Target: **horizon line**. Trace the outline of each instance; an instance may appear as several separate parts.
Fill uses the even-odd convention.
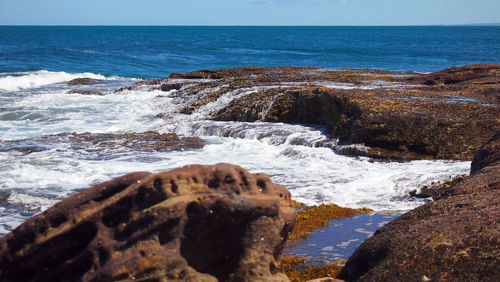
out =
[[[435,27],[458,26],[500,26],[500,22],[496,23],[477,23],[455,24],[426,24],[404,25],[308,25],[310,24],[300,25],[247,25],[245,24],[241,25],[237,24],[233,25],[214,25],[192,24],[194,25],[186,24],[175,24],[157,25],[116,24],[0,24],[0,28],[2,26],[36,27],[40,26],[53,27],[97,27]]]

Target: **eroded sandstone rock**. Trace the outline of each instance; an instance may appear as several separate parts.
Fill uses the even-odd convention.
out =
[[[285,275],[277,273],[277,264],[283,244],[296,221],[289,193],[283,186],[273,184],[266,174],[251,174],[242,168],[226,164],[219,164],[214,166],[203,166],[195,165],[156,174],[143,172],[131,174],[97,185],[57,204],[47,211],[32,218],[4,237],[0,239],[0,281],[54,281],[59,280],[108,281],[132,279],[138,281],[217,281],[246,281],[251,280],[288,281]]]

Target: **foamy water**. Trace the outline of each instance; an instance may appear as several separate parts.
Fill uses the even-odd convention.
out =
[[[105,79],[106,77],[102,75],[98,74],[90,73],[78,73],[72,74],[64,72],[53,72],[45,70],[42,70],[33,72],[28,72],[8,73],[0,74],[0,90],[7,91],[14,91],[18,90],[38,87],[71,80],[78,78]]]
[[[40,72],[23,74],[27,82],[20,83],[14,88],[11,80],[0,80],[0,89],[17,89],[0,93],[0,140],[17,140],[14,147],[11,143],[0,142],[0,235],[10,231],[29,217],[80,190],[121,175],[138,170],[156,172],[192,164],[211,164],[226,162],[239,165],[253,172],[264,172],[270,175],[274,182],[284,185],[290,190],[294,199],[308,204],[331,203],[355,208],[366,207],[381,211],[405,211],[421,205],[424,201],[409,197],[407,192],[433,182],[468,173],[470,162],[433,161],[393,162],[374,162],[367,158],[342,156],[335,153],[335,142],[329,141],[322,127],[260,122],[253,123],[235,122],[218,122],[207,120],[208,115],[228,104],[236,97],[242,97],[259,90],[258,88],[240,89],[224,95],[217,100],[202,107],[190,115],[176,113],[192,98],[179,98],[174,95],[176,90],[168,92],[145,89],[113,93],[116,88],[128,85],[135,80],[119,78],[104,78],[97,84],[89,86],[68,86],[63,82],[80,76],[76,74],[62,74],[50,84],[37,84]],[[170,152],[145,152],[116,147],[102,150],[87,144],[76,146],[56,137],[46,138],[44,142],[32,142],[34,137],[67,132],[115,133],[132,132],[144,132],[151,130],[162,133],[173,132],[187,136],[198,136],[206,140],[204,148]],[[107,95],[97,96],[67,93],[74,88],[97,89]],[[29,153],[18,148],[23,147],[34,149]],[[206,89],[206,95],[215,89]],[[164,118],[157,117],[160,112]]]

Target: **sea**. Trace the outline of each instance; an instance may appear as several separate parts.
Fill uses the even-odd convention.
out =
[[[314,146],[315,142],[293,142],[294,138],[317,140],[328,138],[323,128],[314,125],[270,123],[216,122],[208,120],[208,113],[229,104],[232,97],[208,105],[191,116],[178,113],[185,101],[168,97],[169,93],[137,89],[114,93],[118,89],[138,81],[164,77],[176,72],[249,66],[306,66],[327,69],[365,68],[404,72],[427,73],[454,66],[477,63],[500,62],[500,27],[439,26],[413,27],[274,27],[95,26],[0,26],[0,236],[7,234],[27,219],[79,191],[96,184],[133,171],[158,172],[191,164],[234,163],[254,172],[268,173],[274,182],[287,186],[295,200],[311,205],[330,203],[353,208],[367,207],[375,210],[380,219],[373,222],[365,218],[368,226],[380,226],[390,218],[423,204],[427,200],[411,198],[408,191],[469,172],[470,162],[444,161],[378,162],[368,158],[340,155],[330,148]],[[68,135],[74,133],[138,133],[147,131],[174,132],[182,136],[199,136],[207,144],[202,148],[187,148],[166,152],[141,151],[118,145],[103,148],[92,142],[68,142]],[[68,94],[74,88],[66,83],[74,78],[91,78],[97,81],[90,87],[107,95]],[[341,246],[361,240],[351,236],[336,244]],[[157,113],[167,113],[174,117],[170,119],[159,118]],[[256,138],[256,132],[265,133],[270,138]],[[222,134],[230,129],[240,134]],[[363,229],[362,236],[373,234]],[[166,99],[158,100],[158,95],[166,95]]]

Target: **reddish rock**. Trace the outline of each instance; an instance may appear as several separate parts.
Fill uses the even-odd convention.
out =
[[[485,144],[478,152],[475,156],[471,165],[471,174],[475,173],[485,167],[493,165],[500,164],[500,130],[496,135],[491,138],[488,143]]]
[[[127,175],[95,186],[57,204],[45,212],[32,218],[4,237],[0,239],[0,281],[57,281],[66,280],[99,281],[131,280],[146,281],[176,281],[180,280],[199,281],[248,281],[252,280],[269,281],[287,281],[286,276],[277,272],[277,264],[283,244],[296,221],[289,193],[283,186],[273,184],[266,174],[251,174],[239,167],[226,164],[219,164],[214,166],[203,166],[195,165],[156,174],[142,172]]]
[[[357,248],[338,277],[350,281],[491,281],[498,281],[500,277],[500,168],[498,160],[490,165],[483,163],[485,167],[434,197],[436,200],[409,212],[384,226]],[[478,159],[487,160],[494,156],[499,157],[498,137],[483,147],[484,154]]]

